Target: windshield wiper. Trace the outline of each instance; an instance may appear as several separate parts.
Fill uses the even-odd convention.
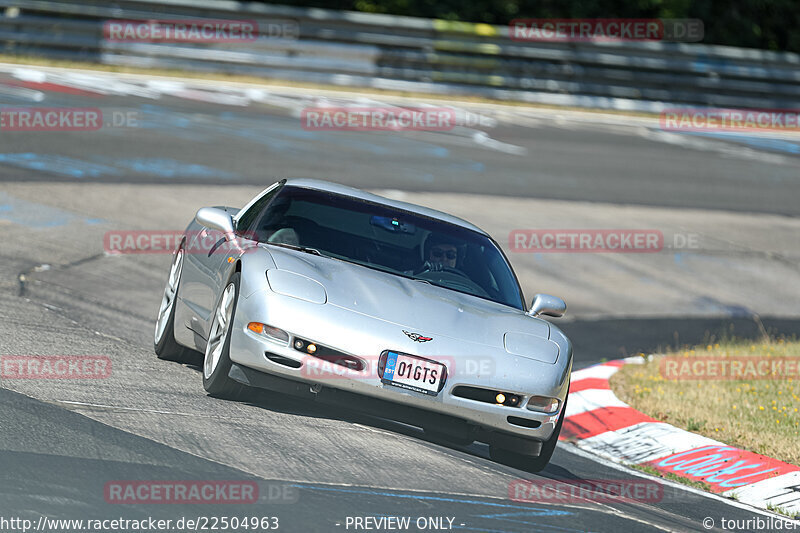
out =
[[[264,242],[263,244],[274,246],[282,247],[303,252],[308,253],[319,256],[328,257],[318,250],[314,248],[307,247],[296,245],[284,243],[278,243]]]

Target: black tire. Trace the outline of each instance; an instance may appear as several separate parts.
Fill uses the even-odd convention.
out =
[[[238,301],[241,276],[239,272],[235,272],[226,284],[226,288],[233,283],[234,289],[231,317],[226,326],[225,338],[218,363],[211,374],[207,378],[205,369],[206,359],[209,355],[209,350],[207,346],[203,364],[203,385],[208,394],[214,397],[226,399],[233,399],[238,398],[244,389],[243,385],[231,379],[228,375],[232,365],[230,358],[231,329],[235,319],[236,305]],[[216,313],[225,292],[224,288],[214,309]],[[211,330],[209,336],[209,344],[211,339]]]
[[[175,339],[174,332],[174,325],[176,309],[175,301],[172,303],[163,333],[158,341],[154,340],[154,351],[158,358],[164,360],[182,363],[197,363],[203,355],[198,352],[180,345]],[[180,274],[175,287],[175,294],[173,298],[177,301],[177,296],[180,283]],[[178,253],[184,253],[180,247],[176,252],[176,258]],[[167,284],[170,282],[168,277]]]
[[[562,411],[555,428],[550,438],[542,443],[541,451],[537,457],[532,457],[528,455],[515,452],[495,446],[490,446],[490,456],[493,461],[534,473],[540,472],[548,465],[556,447],[565,416],[568,396],[562,408]]]
[[[154,345],[156,355],[159,359],[181,363],[196,363],[202,357],[201,353],[187,348],[177,343],[174,338],[174,308],[160,342]]]

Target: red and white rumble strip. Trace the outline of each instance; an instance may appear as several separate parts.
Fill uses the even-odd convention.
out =
[[[608,362],[573,372],[566,417],[560,439],[571,441],[584,450],[621,464],[639,464],[708,484],[713,492],[727,496],[735,494],[739,501],[763,508],[774,506],[789,512],[800,512],[800,467],[736,448],[655,420],[627,405],[614,395],[609,386],[609,378],[625,364],[643,363],[642,358],[636,357]]]

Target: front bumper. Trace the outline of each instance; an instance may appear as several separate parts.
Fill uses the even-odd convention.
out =
[[[236,364],[230,376],[250,385],[272,388],[270,379],[260,379],[252,370],[306,385],[296,388],[298,392],[317,394],[323,391],[339,391],[373,399],[373,414],[415,424],[414,415],[407,412],[398,417],[391,406],[416,409],[419,426],[446,424],[450,418],[467,422],[478,430],[503,433],[536,441],[545,441],[552,435],[568,391],[572,349],[566,339],[555,365],[508,354],[505,349],[439,336],[431,343],[417,343],[405,336],[400,326],[328,304],[314,304],[264,290],[240,299],[231,333],[230,359]],[[448,377],[441,392],[432,396],[382,383],[377,373],[377,360],[386,349],[441,361],[448,366]],[[295,350],[292,346],[294,334],[356,357],[369,363],[363,371],[342,368],[332,364],[321,364],[318,358]],[[452,391],[459,386],[475,387],[520,395],[522,399],[519,408],[457,397]],[[286,330],[292,337],[288,344],[275,343],[251,332],[246,327],[253,320]],[[525,405],[533,395],[560,398],[561,406],[558,412],[550,414],[529,410]],[[296,369],[276,361],[291,360]],[[423,414],[440,415],[431,419]],[[320,394],[321,398],[336,395]]]

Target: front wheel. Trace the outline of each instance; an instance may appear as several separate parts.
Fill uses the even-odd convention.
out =
[[[242,385],[231,379],[228,375],[232,365],[230,355],[231,330],[233,326],[241,276],[237,271],[229,280],[221,295],[213,315],[206,347],[203,366],[203,385],[206,391],[212,396],[223,398],[235,398],[242,389]]]
[[[176,301],[181,278],[184,259],[184,250],[180,247],[175,253],[159,309],[155,327],[154,342],[154,351],[159,359],[184,363],[195,362],[201,354],[177,343],[174,334],[174,326],[176,310]]]

